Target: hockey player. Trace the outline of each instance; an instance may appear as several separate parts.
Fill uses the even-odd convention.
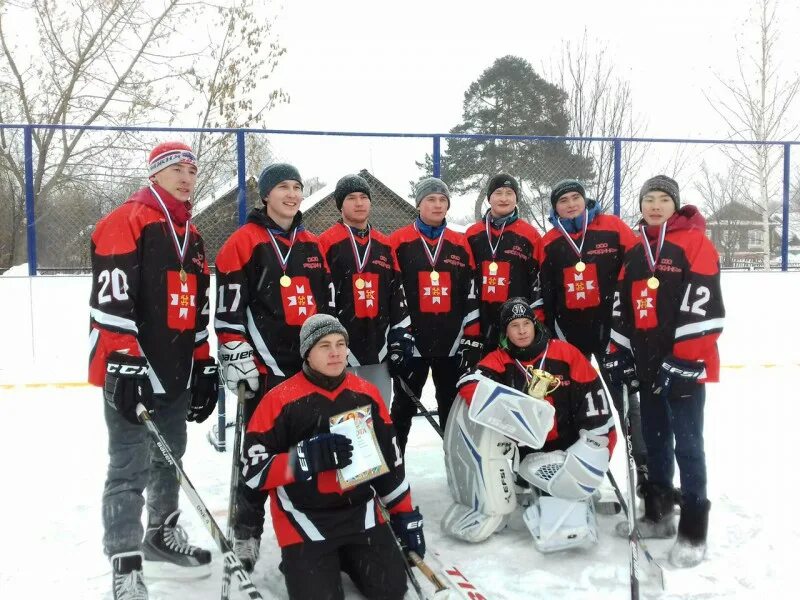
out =
[[[401,449],[404,453],[413,417],[418,409],[407,392],[419,398],[430,371],[434,382],[440,423],[443,429],[456,393],[458,374],[473,366],[481,358],[483,345],[480,335],[478,306],[475,291],[475,262],[463,235],[447,227],[446,216],[450,206],[450,193],[446,184],[438,178],[428,177],[418,183],[415,192],[419,216],[413,223],[394,232],[390,237],[400,268],[411,321],[415,345],[413,357],[398,372],[398,381],[391,409]]]
[[[465,375],[459,382],[459,393],[445,433],[445,461],[449,485],[454,502],[442,519],[442,529],[450,535],[471,542],[482,541],[501,528],[517,505],[512,464],[523,479],[540,490],[523,516],[538,549],[547,552],[594,543],[597,538],[592,494],[603,480],[616,439],[613,420],[598,374],[579,350],[567,342],[549,339],[547,331],[536,319],[527,298],[512,298],[502,305],[499,322],[501,332],[500,347],[482,359],[473,373]],[[546,383],[539,400],[526,394],[532,380]]]
[[[360,175],[347,175],[338,180],[334,193],[336,205],[342,215],[341,219],[320,236],[320,243],[331,271],[335,292],[337,317],[348,331],[350,339],[359,341],[348,353],[349,370],[377,386],[384,400],[390,403],[392,389],[390,373],[402,372],[405,362],[413,354],[413,338],[410,333],[410,320],[395,255],[388,237],[370,226],[371,192],[368,182]]]
[[[497,329],[500,307],[509,297],[525,297],[538,310],[541,306],[539,287],[539,262],[542,240],[538,231],[530,224],[519,218],[518,203],[520,188],[518,182],[509,174],[499,173],[489,181],[487,192],[489,207],[482,220],[469,227],[466,236],[475,260],[480,279],[480,321],[481,335],[485,342],[484,353],[496,348],[500,333]]]
[[[216,261],[218,291],[215,326],[220,346],[219,355],[226,387],[234,391],[242,380],[248,389],[244,421],[246,425],[264,393],[301,370],[302,362],[299,351],[299,332],[304,321],[317,312],[333,312],[333,288],[324,255],[316,237],[304,229],[300,207],[303,197],[303,182],[295,166],[279,162],[265,168],[259,178],[259,193],[265,207],[251,210],[244,226],[235,231],[219,251]],[[234,526],[234,549],[245,567],[251,570],[257,558],[263,529],[265,494],[241,484],[237,493],[236,522]]]
[[[583,185],[578,180],[568,179],[556,183],[551,192],[552,210],[548,219],[554,227],[543,237],[541,283],[545,322],[558,338],[569,342],[575,346],[589,359],[594,355],[597,359],[621,422],[623,413],[621,385],[610,381],[602,360],[609,341],[612,303],[619,273],[626,252],[635,245],[637,239],[629,226],[616,216],[602,213],[600,204],[595,199],[587,199]],[[638,396],[630,395],[629,400],[633,453],[637,469],[638,486],[640,491],[647,479],[646,451],[641,432]]]
[[[264,395],[250,423],[245,437],[243,478],[251,488],[268,492],[273,523],[282,558],[281,564],[290,600],[343,599],[341,570],[347,573],[360,591],[369,599],[398,600],[404,596],[407,581],[402,557],[376,503],[383,503],[391,515],[391,526],[404,548],[424,556],[425,546],[420,512],[412,506],[410,489],[404,473],[403,458],[397,447],[394,429],[377,387],[347,371],[348,333],[335,317],[319,314],[307,319],[300,332],[300,353],[304,360],[301,372]],[[343,414],[366,413],[388,470],[378,477],[343,489],[336,471],[350,465],[355,451],[349,437],[330,431],[330,424]]]
[[[701,562],[705,554],[710,503],[707,498],[707,480],[703,436],[705,383],[719,381],[719,360],[717,340],[722,330],[725,312],[721,294],[718,253],[705,234],[705,220],[694,206],[681,206],[678,182],[660,174],[645,182],[639,194],[642,219],[639,226],[641,242],[628,252],[621,272],[611,334],[612,346],[613,378],[630,385],[638,379],[641,399],[641,423],[648,454],[649,484],[645,492],[645,514],[639,523],[640,536],[668,538],[675,535],[673,475],[676,460],[680,471],[681,509],[676,541],[668,557],[676,567],[691,567]],[[628,536],[627,524],[619,524],[618,533]]]
[[[209,576],[211,553],[189,544],[178,520],[178,484],[173,467],[158,452],[150,454],[150,438],[135,411],[138,402],[146,406],[178,461],[183,456],[187,441],[186,421],[204,421],[215,409],[217,393],[217,365],[210,356],[207,338],[209,273],[202,239],[191,221],[191,198],[197,179],[197,160],[189,146],[179,142],[157,144],[148,157],[149,185],[138,190],[119,207],[99,221],[91,237],[92,289],[90,300],[90,350],[89,383],[103,387],[105,420],[108,432],[109,467],[102,500],[105,553],[111,558],[114,600],[148,598],[143,576],[143,557],[149,575]],[[147,492],[147,531],[143,533],[141,518],[145,488]]]

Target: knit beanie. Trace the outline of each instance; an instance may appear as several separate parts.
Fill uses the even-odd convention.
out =
[[[679,184],[673,179],[664,175],[657,175],[647,180],[640,190],[639,199],[640,211],[644,196],[651,191],[660,191],[669,195],[673,200],[676,211],[680,209],[680,203]]]
[[[300,331],[300,353],[305,361],[309,352],[319,340],[329,334],[338,333],[344,336],[346,342],[349,346],[349,337],[347,331],[336,317],[327,314],[317,313],[308,318],[303,324]]]
[[[276,163],[266,167],[260,175],[258,180],[260,198],[263,200],[267,197],[274,187],[283,181],[290,180],[298,181],[303,188],[303,183],[299,172],[296,167],[287,163]]]
[[[500,173],[491,178],[488,185],[487,192],[487,200],[493,192],[502,187],[507,187],[513,190],[516,196],[516,198],[519,202],[520,196],[520,190],[518,182],[510,175],[506,173]]]
[[[343,176],[337,183],[334,194],[337,209],[341,211],[344,200],[348,194],[360,192],[366,194],[371,199],[371,190],[366,180],[362,177],[355,174]]]
[[[170,141],[159,144],[153,148],[148,157],[148,175],[151,176],[173,164],[178,164],[182,163],[197,166],[197,160],[196,156],[188,145],[178,141]]]
[[[504,336],[507,327],[511,321],[520,318],[526,318],[535,323],[536,319],[529,302],[524,297],[515,297],[508,300],[501,306],[500,315],[501,332]]]
[[[448,209],[450,205],[450,191],[447,185],[440,179],[433,177],[430,177],[423,179],[416,185],[415,192],[415,199],[416,205],[418,208],[423,198],[430,194],[441,194],[445,195],[448,201]]]
[[[573,192],[578,192],[585,200],[586,196],[584,186],[578,180],[572,179],[564,179],[555,184],[551,192],[551,204],[554,209],[559,198],[565,194]]]

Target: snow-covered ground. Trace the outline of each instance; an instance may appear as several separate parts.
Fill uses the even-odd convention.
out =
[[[110,571],[101,549],[100,499],[106,468],[106,436],[98,390],[77,384],[85,374],[88,278],[11,278],[0,278],[0,414],[3,487],[0,493],[3,539],[0,545],[0,598],[110,598]],[[796,517],[800,473],[794,465],[796,429],[800,414],[795,383],[800,377],[800,354],[795,339],[800,317],[794,302],[800,283],[800,274],[726,274],[723,278],[729,325],[722,337],[722,383],[708,386],[706,410],[706,437],[712,505],[708,559],[694,570],[666,572],[667,592],[659,592],[650,584],[643,584],[643,598],[797,598],[794,552],[800,544],[800,526]],[[414,497],[424,516],[428,548],[459,567],[493,599],[570,598],[593,600],[628,597],[627,541],[612,536],[613,525],[622,517],[598,516],[600,543],[592,549],[547,555],[538,554],[520,518],[483,544],[471,545],[443,537],[438,523],[449,502],[440,440],[424,420],[418,419],[412,430],[406,463]],[[204,439],[212,418],[203,425],[189,424],[189,447],[183,465],[224,530],[231,455],[216,452]],[[219,597],[220,553],[214,548],[214,576],[193,583],[148,580],[152,600]],[[262,541],[262,556],[253,577],[256,585],[284,600],[281,576],[277,569],[279,553],[269,528]],[[212,549],[213,543],[192,507],[183,499],[183,522],[193,541]],[[670,542],[651,541],[649,547],[665,564]],[[621,445],[611,466],[621,484],[625,477]],[[422,400],[433,405],[431,385]],[[46,386],[21,385],[52,382]],[[353,599],[362,597],[350,588]]]

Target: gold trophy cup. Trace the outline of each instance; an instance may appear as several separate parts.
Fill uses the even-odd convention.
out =
[[[526,368],[530,378],[528,385],[527,392],[530,396],[539,399],[543,399],[548,395],[552,394],[561,384],[561,380],[557,377],[546,371],[534,368],[531,364]]]

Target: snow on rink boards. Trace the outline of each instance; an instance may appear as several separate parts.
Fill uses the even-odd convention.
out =
[[[0,551],[0,598],[110,598],[110,571],[101,549],[100,501],[106,466],[106,437],[98,389],[72,385],[35,387],[9,384],[56,382],[77,383],[85,377],[88,278],[44,277],[35,280],[1,277],[0,282],[0,409],[3,486],[0,499],[4,538]],[[795,340],[800,321],[794,300],[800,281],[799,274],[725,273],[723,282],[728,318],[722,339],[722,383],[707,386],[706,439],[712,504],[708,560],[693,570],[666,572],[667,592],[660,593],[650,584],[642,584],[643,598],[796,598],[795,554],[800,542],[797,503],[800,475],[795,465],[797,425],[800,421],[796,388],[800,373],[800,350]],[[570,598],[593,600],[628,597],[627,541],[614,537],[611,529],[621,516],[597,516],[601,542],[592,549],[547,555],[538,554],[520,518],[481,545],[470,545],[442,536],[438,522],[449,504],[440,439],[423,419],[416,420],[412,430],[406,466],[415,502],[424,514],[427,546],[458,566],[493,599]],[[189,448],[183,463],[187,473],[224,529],[231,455],[218,453],[203,438],[214,417],[202,425],[189,424]],[[219,597],[220,556],[195,511],[182,496],[182,522],[193,541],[213,550],[215,575],[192,583],[148,579],[152,600]],[[268,595],[285,600],[274,536],[268,523],[253,581]],[[622,485],[625,472],[622,445],[618,445],[611,467]],[[649,541],[650,549],[664,564],[671,541]],[[422,397],[427,406],[435,404],[430,384]],[[346,578],[348,597],[361,598]]]

